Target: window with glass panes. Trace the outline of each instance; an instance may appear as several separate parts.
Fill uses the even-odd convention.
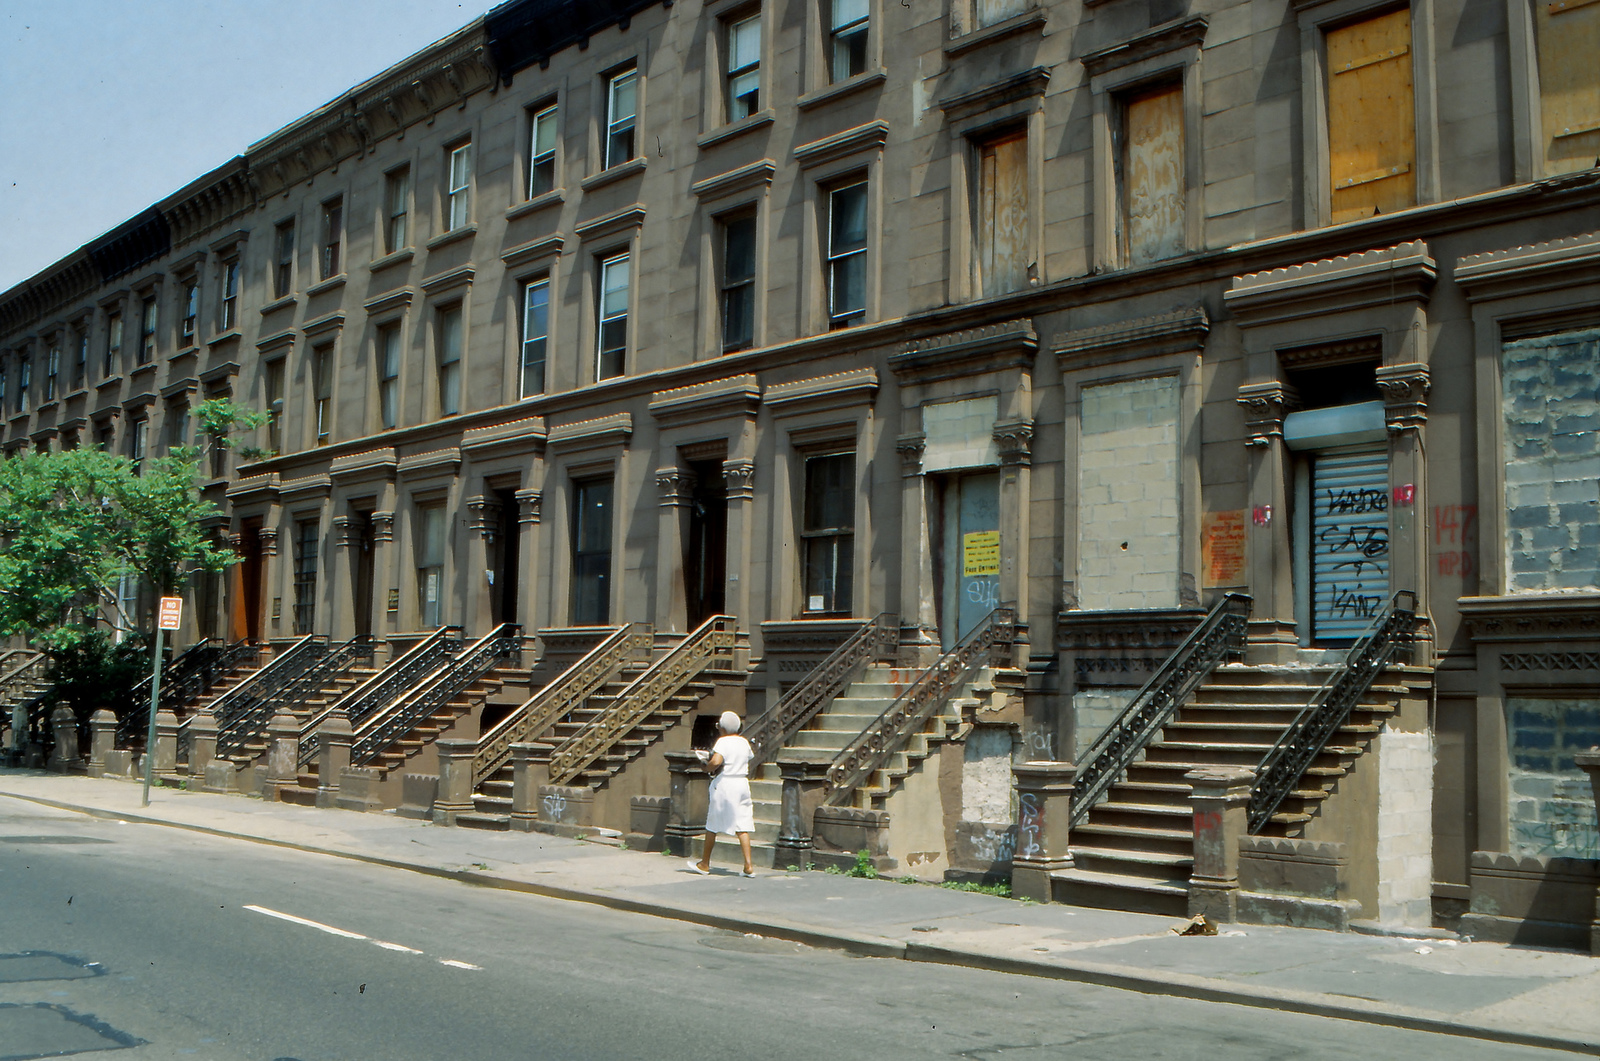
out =
[[[534,111],[530,118],[530,148],[528,198],[532,199],[555,188],[555,178],[558,110],[554,104]]]
[[[290,220],[279,224],[275,231],[275,249],[273,283],[274,298],[285,298],[291,293],[293,284],[293,264],[295,245],[294,221]]]
[[[525,285],[523,291],[522,310],[521,361],[520,393],[524,397],[543,393],[545,388],[546,350],[548,335],[549,279],[541,278]]]
[[[448,155],[447,225],[450,231],[464,226],[470,221],[470,188],[472,161],[472,144],[467,142],[450,149]]]
[[[267,429],[268,448],[274,455],[282,453],[285,361],[280,359],[267,363],[265,370],[265,383],[264,388],[268,418]]]
[[[316,446],[328,445],[331,440],[331,421],[333,374],[333,344],[324,344],[313,349],[312,356],[313,395],[313,421]]]
[[[139,474],[142,468],[142,464],[147,454],[149,420],[142,416],[131,422],[128,437],[128,456],[135,474]]]
[[[408,220],[410,185],[409,167],[403,167],[387,174],[385,192],[385,213],[384,232],[386,253],[393,253],[408,245]]]
[[[722,341],[724,352],[743,349],[753,344],[755,301],[756,240],[756,219],[753,213],[723,219],[722,274],[721,294],[722,306]]]
[[[571,620],[575,626],[604,625],[610,621],[609,588],[611,557],[613,483],[609,478],[576,482],[573,490]]]
[[[169,454],[175,447],[187,446],[189,439],[190,409],[187,402],[178,402],[168,407],[164,423],[166,436],[166,448]]]
[[[137,363],[141,366],[152,362],[155,356],[158,309],[157,299],[152,295],[143,300],[141,308],[141,335],[137,355]]]
[[[760,108],[760,80],[761,18],[757,15],[729,23],[726,28],[726,49],[727,53],[725,94],[729,121],[736,121],[756,113]]]
[[[341,253],[343,229],[342,204],[342,196],[325,202],[322,208],[322,239],[320,251],[321,279],[327,279],[338,274],[341,270]]]
[[[601,260],[599,283],[600,290],[599,309],[597,379],[606,379],[624,374],[628,335],[628,324],[630,263],[629,254],[622,254]]]
[[[111,313],[108,318],[106,343],[104,355],[102,378],[109,378],[117,374],[120,364],[124,333],[124,323],[121,313]]]
[[[832,0],[830,7],[830,37],[831,80],[837,82],[864,72],[867,66],[867,50],[869,23],[869,0]]]
[[[303,520],[296,523],[294,544],[293,617],[294,634],[299,635],[311,634],[314,628],[318,567],[319,525],[317,520]]]
[[[74,390],[80,389],[86,386],[87,378],[87,365],[89,357],[89,345],[88,322],[86,320],[80,323],[76,336],[77,342],[72,375],[72,386]]]
[[[438,318],[438,403],[441,416],[455,415],[461,411],[461,367],[463,332],[463,316],[461,307],[457,305],[440,311]]]
[[[200,292],[198,281],[193,279],[183,281],[181,297],[182,311],[180,322],[180,339],[185,346],[192,345],[196,339]]]
[[[49,402],[56,399],[58,390],[61,350],[59,336],[50,343],[47,350],[43,400]]]
[[[855,456],[853,452],[808,456],[805,460],[801,535],[803,548],[802,571],[804,610],[808,612],[849,613],[852,606],[853,563],[854,485]]]
[[[378,334],[378,390],[380,423],[383,430],[393,429],[398,426],[399,384],[401,343],[400,326],[396,323],[381,327]]]
[[[637,103],[637,83],[636,70],[629,69],[610,77],[607,88],[607,123],[604,162],[605,167],[609,168],[632,159],[636,154],[635,134]]]
[[[861,322],[865,315],[866,291],[867,208],[867,183],[863,181],[834,189],[829,194],[828,267],[829,327],[842,327]]]
[[[433,629],[442,626],[443,575],[447,528],[444,507],[430,506],[418,509],[417,568],[421,624],[425,629]]]
[[[25,356],[20,359],[18,365],[17,404],[17,413],[23,413],[28,411],[30,407],[31,389],[31,371],[32,365],[31,358]]]
[[[219,322],[220,330],[225,331],[235,328],[238,321],[238,303],[239,261],[233,260],[223,264]]]
[[[6,409],[6,404],[8,384],[8,372],[3,360],[0,360],[0,414],[4,413]]]

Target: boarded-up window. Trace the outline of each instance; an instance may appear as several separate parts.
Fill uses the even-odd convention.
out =
[[[977,219],[981,289],[985,297],[1024,289],[1027,283],[1027,272],[1031,259],[1028,237],[1028,217],[1027,142],[1025,133],[1021,132],[980,145],[979,150],[979,184]]]
[[[1415,204],[1415,128],[1409,10],[1404,8],[1329,31],[1326,37],[1328,72],[1328,135],[1333,223],[1400,210]]]
[[[989,26],[1022,13],[1034,6],[1034,0],[973,0],[975,21],[978,27]]]
[[[1123,99],[1122,144],[1118,159],[1121,239],[1126,264],[1139,265],[1179,255],[1184,252],[1185,198],[1183,146],[1183,102],[1181,86],[1170,85],[1129,95]]]
[[[1546,172],[1552,175],[1600,166],[1600,0],[1534,0],[1542,117],[1546,148]]]

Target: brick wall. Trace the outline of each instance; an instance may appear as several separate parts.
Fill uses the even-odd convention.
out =
[[[1511,850],[1520,855],[1600,858],[1600,841],[1591,786],[1586,774],[1574,764],[1574,753],[1600,744],[1600,699],[1506,698],[1509,760],[1508,806]]]
[[[1505,438],[1507,533],[1506,552],[1507,590],[1512,593],[1600,587],[1600,330],[1587,330],[1508,343],[1503,347],[1502,389]]]
[[[1079,492],[1079,606],[1085,610],[1170,608],[1178,605],[1179,561],[1179,484],[1178,379],[1173,375],[1084,387],[1081,393]]]

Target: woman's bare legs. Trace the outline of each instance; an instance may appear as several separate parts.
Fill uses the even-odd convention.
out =
[[[752,852],[750,833],[740,831],[737,835],[743,856],[745,874],[753,874]],[[709,852],[706,860],[709,860]]]
[[[709,872],[710,868],[712,853],[715,841],[715,834],[707,832],[704,835],[703,855],[698,864],[701,869]],[[748,850],[748,842],[746,839],[746,846]]]

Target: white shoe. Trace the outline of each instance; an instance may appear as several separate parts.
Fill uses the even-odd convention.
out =
[[[699,875],[709,875],[710,871],[701,867],[695,860],[689,859],[686,864],[689,871]]]
[[[741,871],[739,876],[746,878],[753,878],[757,875],[752,871]]]

